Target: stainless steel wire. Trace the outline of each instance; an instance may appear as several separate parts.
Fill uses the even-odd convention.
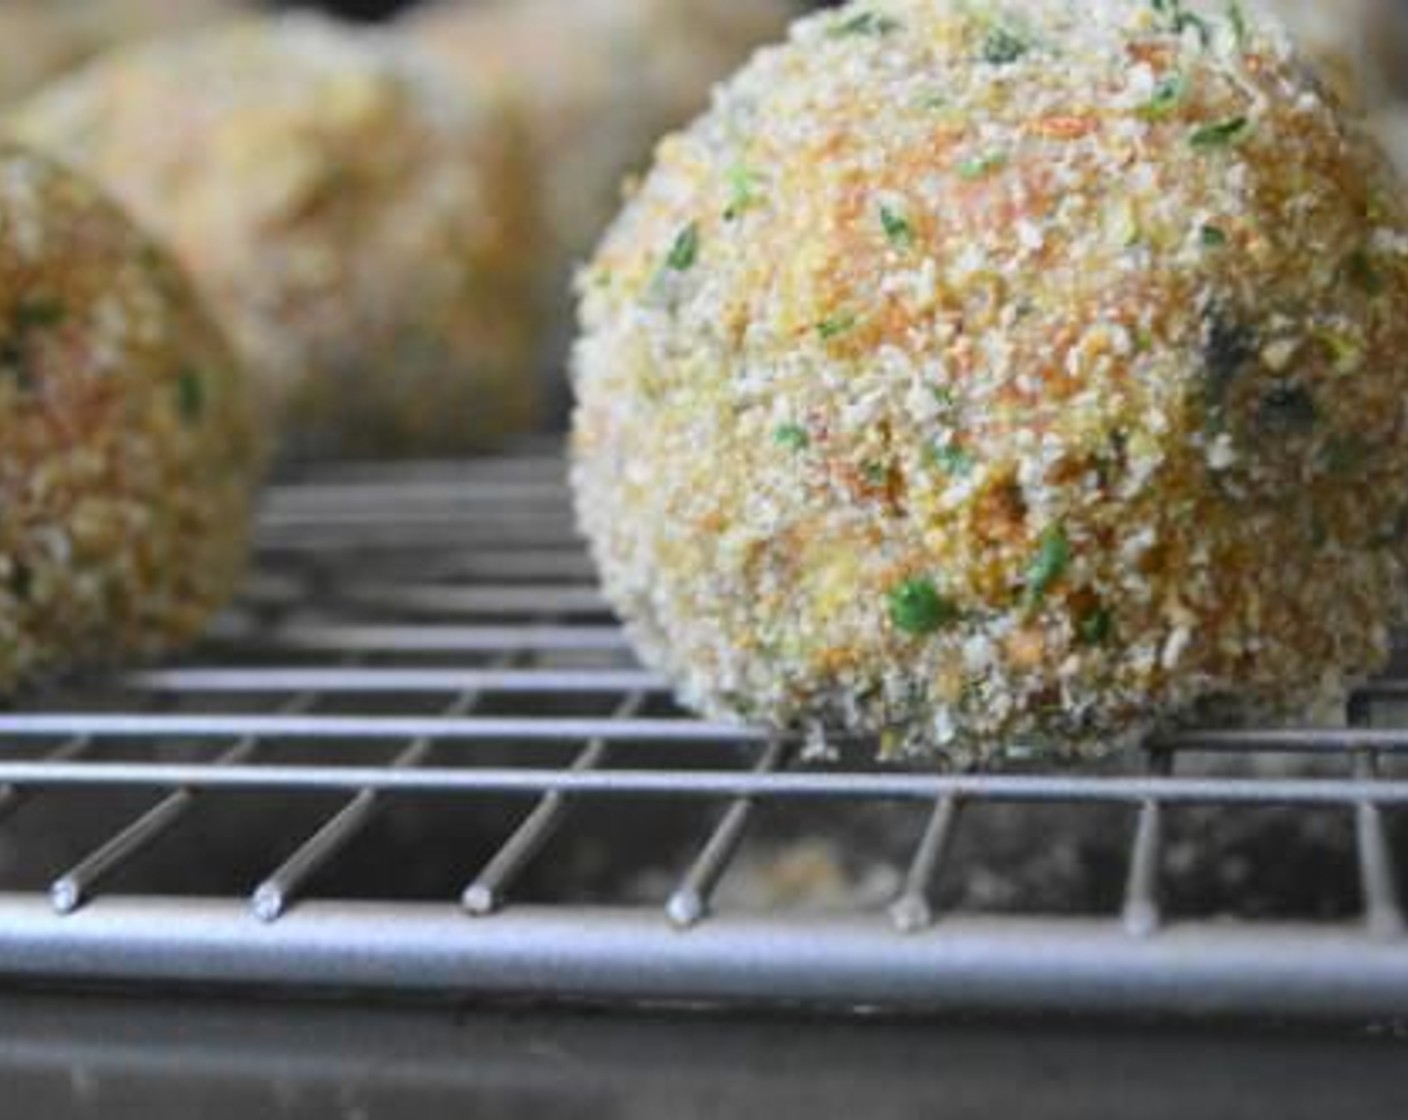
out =
[[[556,453],[535,448],[491,461],[324,468],[271,490],[259,526],[259,568],[244,599],[189,658],[75,692],[34,710],[0,712],[0,846],[30,808],[69,794],[101,799],[139,791],[153,800],[48,880],[48,896],[0,886],[0,976],[338,986],[575,998],[1165,1011],[1408,1013],[1408,949],[1401,898],[1400,816],[1407,812],[1408,678],[1366,684],[1347,727],[1192,731],[1163,737],[1113,769],[965,774],[855,764],[869,744],[843,742],[840,761],[803,766],[798,738],[690,717],[673,706],[665,680],[636,664],[575,539]],[[1188,809],[1243,812],[1270,808],[1297,816],[1329,811],[1349,821],[1363,906],[1349,921],[1180,916],[1165,904],[1171,818]],[[942,883],[965,872],[963,838],[979,809],[1127,809],[1123,890],[1110,913],[1074,918],[1057,904],[1035,914],[974,916],[940,901]],[[896,861],[894,896],[878,908],[830,916],[780,909],[743,916],[719,904],[721,886],[779,807],[820,807],[818,836],[844,848],[847,811],[913,812],[917,837]],[[285,836],[275,818],[247,823],[285,854],[239,894],[216,888],[193,900],[117,889],[154,848],[179,859],[175,827],[201,821],[207,801],[235,792],[290,798],[336,798],[311,827]],[[463,805],[466,819],[509,821],[439,901],[399,902],[353,885],[351,897],[321,898],[318,886],[391,809],[413,813],[430,795]],[[565,858],[596,818],[582,810],[632,806],[701,810],[658,904],[624,894],[600,904],[519,898],[519,885]],[[634,833],[603,847],[625,859],[653,848],[656,836]],[[167,747],[196,742],[209,749],[200,761],[174,761]]]

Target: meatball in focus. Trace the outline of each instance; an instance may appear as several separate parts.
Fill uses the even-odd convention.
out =
[[[1404,576],[1395,553],[1408,506],[1407,232],[1397,184],[1375,148],[1308,75],[1281,24],[1254,13],[1188,19],[1183,5],[1111,0],[970,4],[949,0],[857,3],[798,22],[787,45],[763,53],[722,91],[709,115],[670,140],[582,278],[573,477],[579,513],[614,603],[647,662],[670,675],[687,703],[712,715],[881,735],[890,752],[988,761],[1015,742],[1086,755],[1230,697],[1247,714],[1303,714],[1381,664]]]

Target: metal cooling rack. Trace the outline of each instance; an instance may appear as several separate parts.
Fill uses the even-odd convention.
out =
[[[1394,850],[1408,790],[1397,760],[1408,752],[1408,730],[1391,726],[1408,680],[1384,680],[1363,693],[1347,731],[1224,731],[1165,740],[1101,770],[941,776],[846,762],[803,767],[787,739],[692,719],[672,706],[661,681],[638,667],[605,608],[572,527],[559,458],[539,447],[494,461],[332,469],[271,491],[261,520],[258,570],[243,602],[189,660],[0,719],[0,974],[29,979],[299,986],[560,999],[972,1009],[1379,1015],[1408,1013],[1408,951]],[[1321,813],[1343,824],[1346,861],[1329,875],[1356,903],[1324,913],[1229,916],[1224,907],[1183,915],[1168,898],[1171,817],[1215,810],[1235,820],[1275,811],[1283,824]],[[912,820],[886,898],[844,906],[729,906],[723,888],[776,812],[804,813],[811,833],[846,847],[850,813]],[[1115,820],[1094,831],[1121,856],[1093,910],[1051,898],[1022,912],[962,905],[943,886],[981,856],[963,838],[977,812],[1002,807],[1006,837],[1024,818],[1060,805],[1060,823],[1028,830],[1037,849],[1050,848],[1072,822]],[[1273,844],[1268,867],[1237,867],[1236,890],[1267,874],[1295,883],[1300,872]],[[595,862],[590,892],[573,887],[572,867]],[[1200,844],[1197,824],[1178,847],[1185,862]],[[417,831],[433,812],[449,825],[428,836]],[[651,872],[612,875],[613,862]]]

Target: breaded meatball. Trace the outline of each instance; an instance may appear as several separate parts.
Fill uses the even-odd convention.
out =
[[[20,135],[90,172],[173,247],[206,295],[264,389],[270,409],[296,447],[329,452],[436,452],[475,448],[527,427],[534,416],[530,272],[539,220],[514,161],[518,145],[501,114],[483,112],[385,34],[343,28],[317,16],[242,21],[110,55],[20,106],[11,123]]]
[[[712,715],[879,734],[892,751],[982,761],[1014,743],[1085,754],[1233,695],[1245,712],[1298,714],[1380,665],[1404,578],[1396,552],[1408,502],[1408,318],[1408,234],[1396,184],[1374,145],[1317,90],[1279,24],[1133,0],[972,4],[953,0],[876,0],[805,19],[726,87],[709,115],[670,141],[583,276],[572,478],[580,517],[614,603],[646,661],[676,680],[684,701]]]
[[[260,464],[249,383],[177,267],[86,181],[20,148],[0,144],[0,535],[0,689],[7,693],[40,677],[86,665],[154,656],[194,637],[231,593],[244,567],[253,494]]]
[[[0,5],[0,103],[12,102],[65,71],[113,46],[221,19],[247,5],[238,0],[4,0]]]
[[[755,47],[781,35],[791,10],[788,0],[443,0],[413,13],[406,23],[411,36],[439,59],[474,95],[503,98],[520,109],[536,156],[555,251],[543,261],[549,269],[548,283],[566,294],[568,267],[589,252],[619,206],[622,177],[645,167],[656,140],[706,107],[711,86],[738,66]]]

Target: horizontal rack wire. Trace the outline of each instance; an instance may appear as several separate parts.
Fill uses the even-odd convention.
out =
[[[101,681],[0,717],[0,976],[28,979],[304,986],[558,999],[936,1009],[1385,1016],[1408,1013],[1399,816],[1408,814],[1408,679],[1393,674],[1360,690],[1344,727],[1196,730],[1158,738],[1099,767],[1040,769],[1014,749],[1011,766],[983,774],[907,770],[874,762],[870,743],[837,740],[838,757],[816,763],[797,737],[693,718],[674,706],[666,680],[636,663],[576,537],[557,449],[535,446],[493,460],[323,468],[270,490],[259,521],[256,570],[240,603],[182,661]],[[789,903],[781,889],[826,844],[825,884],[867,838],[883,834],[889,865],[866,867],[883,888],[818,905]],[[1330,912],[1297,912],[1289,834],[1329,814],[1344,845],[1326,877]],[[1006,912],[969,906],[951,885],[967,878],[991,891],[986,848],[1030,848],[1034,901]],[[1239,846],[1222,898],[1189,907],[1180,882],[1214,842],[1201,817],[1179,832],[1180,813],[1227,813]],[[1040,861],[1061,845],[1109,850],[1081,898]],[[808,812],[805,826],[778,835],[775,816]],[[1238,912],[1262,875],[1261,914]],[[777,896],[749,903],[739,882]],[[1009,813],[977,836],[980,816]],[[1251,817],[1272,814],[1265,839]]]

